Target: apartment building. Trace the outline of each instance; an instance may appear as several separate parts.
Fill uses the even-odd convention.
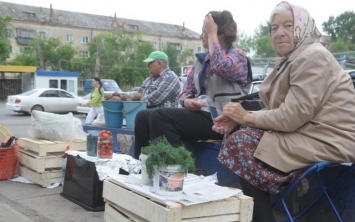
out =
[[[89,56],[88,45],[101,32],[120,30],[124,29],[132,33],[139,32],[143,40],[150,42],[156,50],[162,50],[169,44],[174,45],[179,52],[189,48],[194,54],[203,51],[203,47],[199,38],[199,34],[187,28],[183,25],[176,25],[120,18],[115,15],[111,16],[106,16],[83,13],[60,10],[57,10],[51,5],[47,8],[3,2],[0,1],[0,15],[4,17],[7,16],[12,16],[11,26],[7,28],[11,43],[11,51],[10,60],[22,53],[32,39],[36,37],[47,38],[51,37],[58,38],[63,42],[72,42],[73,46],[77,49],[81,56]]]

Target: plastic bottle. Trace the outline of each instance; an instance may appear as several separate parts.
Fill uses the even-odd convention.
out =
[[[67,156],[66,151],[70,150],[70,146],[68,145],[66,145],[65,151],[63,155],[62,154],[63,159],[62,164],[62,184],[64,187],[65,176],[66,172]]]

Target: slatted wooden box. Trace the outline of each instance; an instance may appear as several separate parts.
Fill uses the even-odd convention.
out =
[[[67,145],[69,145],[71,150],[86,150],[86,141],[53,141],[43,140],[32,138],[18,138],[18,144],[20,148],[19,157],[19,174],[27,179],[44,187],[48,187],[53,183],[62,182],[62,164],[63,160],[62,155],[63,155]]]
[[[18,138],[18,146],[24,150],[29,150],[35,152],[39,156],[47,156],[49,152],[50,153],[62,152],[62,154],[65,150],[67,145],[69,145],[71,150],[75,150],[82,151],[86,150],[86,141],[53,141],[43,140],[32,138]]]
[[[223,200],[194,205],[186,206],[177,203],[172,205],[166,205],[152,201],[151,199],[121,186],[110,179],[105,179],[104,182],[103,193],[103,197],[106,203],[104,216],[106,222],[113,222],[117,221],[124,222],[176,222],[180,221],[189,222],[240,222],[248,222],[252,220],[253,204],[253,199],[250,197],[242,195],[237,197],[231,197]]]

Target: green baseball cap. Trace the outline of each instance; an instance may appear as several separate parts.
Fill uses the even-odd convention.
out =
[[[163,60],[168,61],[168,57],[164,52],[160,51],[152,51],[154,52],[150,53],[149,57],[146,59],[142,61],[148,63],[155,61],[156,60]]]

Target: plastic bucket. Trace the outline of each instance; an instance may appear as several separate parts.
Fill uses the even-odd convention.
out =
[[[174,196],[181,195],[182,193],[183,188],[184,174],[180,172],[180,166],[178,165],[173,165],[169,166],[160,168],[154,170],[153,183],[153,192],[159,195],[168,196]]]
[[[147,102],[145,101],[123,101],[123,112],[125,116],[126,124],[126,128],[129,129],[134,129],[134,126],[135,118],[138,112],[147,108]]]
[[[122,128],[123,118],[123,111],[122,113],[123,107],[123,102],[121,101],[102,101],[104,113],[105,123],[105,124],[107,128]]]

